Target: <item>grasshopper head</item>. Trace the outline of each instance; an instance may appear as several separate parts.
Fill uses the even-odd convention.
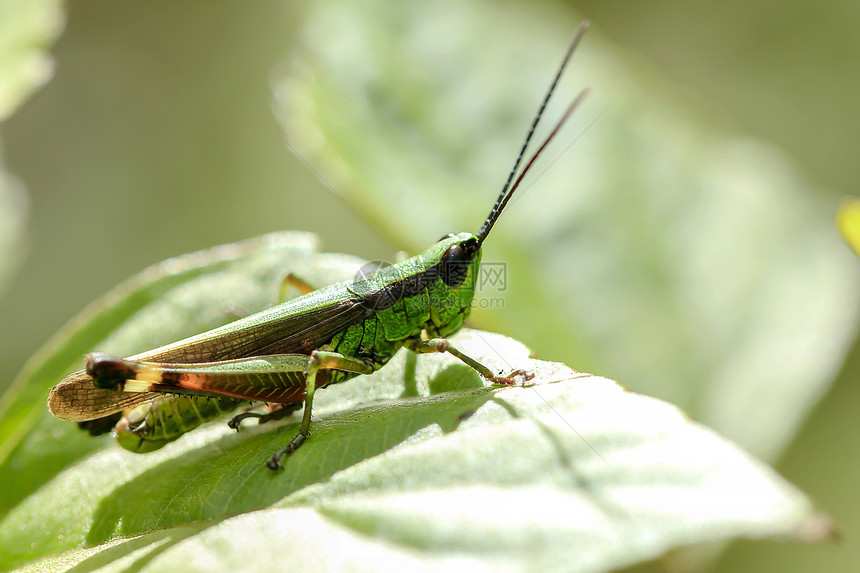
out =
[[[470,277],[475,279],[477,268],[480,262],[481,250],[478,237],[470,233],[450,233],[440,239],[434,247],[438,254],[440,276],[445,285],[450,288],[457,288],[467,282]]]
[[[452,233],[444,236],[422,256],[428,261],[435,261],[435,279],[429,287],[431,310],[431,322],[427,332],[433,336],[446,336],[458,331],[470,313],[472,301],[474,297],[481,257],[481,250],[478,237],[470,233]]]

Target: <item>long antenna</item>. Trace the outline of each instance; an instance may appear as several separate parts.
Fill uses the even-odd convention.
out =
[[[546,108],[548,103],[556,88],[561,76],[577,46],[590,24],[587,20],[580,24],[574,36],[534,119],[531,125],[511,171],[489,215],[477,235],[480,245],[486,237],[512,194],[525,174],[567,118],[587,94],[587,89],[578,95],[561,120],[547,139],[527,163],[523,172],[511,188],[511,184],[522,162],[523,158],[537,126]]]

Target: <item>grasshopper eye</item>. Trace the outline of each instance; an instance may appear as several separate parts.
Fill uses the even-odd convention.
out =
[[[463,242],[452,246],[445,252],[441,259],[441,277],[446,285],[453,288],[460,286],[464,283],[468,274],[470,264],[478,250],[478,244],[476,238],[470,238]]]

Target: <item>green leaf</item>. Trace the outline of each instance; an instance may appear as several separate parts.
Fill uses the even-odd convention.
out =
[[[507,288],[503,293],[488,283],[480,298],[500,311],[474,313],[483,328],[512,334],[547,357],[605,375],[682,406],[695,417],[768,459],[775,458],[833,379],[858,328],[860,272],[832,229],[832,208],[815,198],[783,156],[768,146],[725,130],[724,119],[684,94],[642,62],[611,50],[596,27],[588,33],[545,117],[540,139],[579,89],[588,84],[595,89],[510,204],[485,245],[484,262],[506,266]],[[275,91],[277,108],[290,141],[382,234],[416,252],[447,231],[478,230],[511,166],[517,148],[580,17],[556,3],[437,2],[417,4],[379,1],[321,3],[310,5],[302,43]]]
[[[301,569],[357,568],[363,563],[371,569],[465,567],[490,570],[605,571],[654,558],[677,546],[741,536],[779,536],[816,540],[832,534],[828,522],[801,493],[768,468],[664,402],[630,392],[606,379],[574,372],[563,365],[530,360],[526,348],[503,336],[469,330],[454,338],[456,345],[497,369],[525,366],[537,374],[531,386],[487,388],[472,371],[448,356],[397,357],[382,371],[321,391],[310,441],[286,461],[286,469],[272,473],[262,462],[296,432],[296,422],[253,428],[235,435],[219,424],[193,433],[153,454],[138,457],[111,445],[74,464],[9,513],[0,526],[0,552],[9,567],[65,550],[72,551],[38,565],[38,570],[111,565],[111,569],[168,570],[180,561],[186,571],[236,571],[278,569],[286,560]],[[155,528],[167,529],[118,543],[115,536],[137,536]]]
[[[227,321],[226,303],[251,311],[271,305],[286,271],[317,285],[353,277],[361,261],[349,256],[316,253],[314,236],[302,233],[279,233],[180,257],[149,268],[89,307],[34,358],[5,402],[0,427],[14,429],[4,435],[7,456],[0,468],[5,514],[0,522],[0,568],[7,569],[47,558],[38,568],[61,570],[75,564],[158,570],[178,561],[214,571],[272,568],[276,554],[283,559],[284,535],[296,546],[292,557],[301,561],[327,554],[325,565],[372,557],[381,568],[407,563],[425,568],[464,563],[490,569],[505,563],[512,569],[609,569],[654,558],[680,545],[745,536],[788,536],[818,540],[831,534],[829,523],[804,496],[775,473],[664,402],[634,394],[605,379],[578,373],[562,365],[531,360],[524,345],[500,335],[468,330],[453,338],[454,345],[499,372],[524,367],[537,375],[527,387],[488,387],[472,369],[450,356],[400,353],[381,371],[321,390],[316,400],[311,440],[286,460],[286,469],[272,473],[263,462],[297,432],[298,415],[281,423],[247,426],[235,434],[223,422],[206,425],[151,454],[135,456],[105,437],[93,440],[70,424],[49,418],[44,406],[46,391],[92,347],[127,355]],[[323,551],[319,543],[343,540],[336,551]]]
[[[316,236],[305,233],[284,231],[171,259],[147,269],[112,291],[83,311],[55,336],[29,361],[0,402],[0,481],[5,485],[0,500],[0,516],[64,468],[104,444],[104,439],[91,439],[72,424],[54,419],[47,411],[45,403],[49,389],[69,372],[81,368],[84,353],[94,349],[129,355],[183,338],[221,325],[235,318],[228,311],[228,305],[242,312],[256,312],[275,303],[284,276],[292,270],[311,284],[323,285],[351,278],[362,261],[345,255],[318,254]]]

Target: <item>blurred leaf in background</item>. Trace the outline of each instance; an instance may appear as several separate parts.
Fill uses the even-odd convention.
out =
[[[37,0],[29,2],[2,0],[0,4],[0,123],[8,117],[38,88],[48,81],[53,71],[53,62],[47,51],[64,26],[64,16],[61,8],[62,3],[57,0]],[[27,192],[23,183],[5,170],[2,145],[0,145],[0,297],[4,293],[10,278],[25,255],[25,233],[28,205]],[[6,384],[0,383],[1,390]]]
[[[0,122],[10,116],[34,90],[46,83],[53,74],[53,61],[48,52],[53,41],[62,30],[65,22],[62,2],[58,0],[37,0],[26,2],[11,0],[3,0],[0,4]]]

